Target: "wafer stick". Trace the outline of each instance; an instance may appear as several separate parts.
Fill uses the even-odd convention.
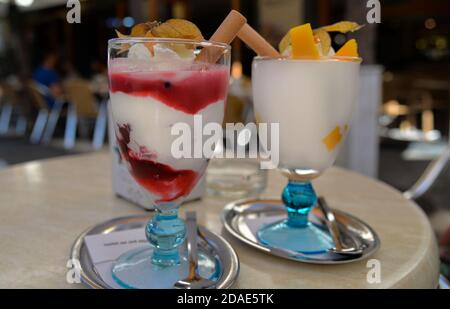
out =
[[[260,56],[271,57],[280,57],[279,52],[271,45],[256,31],[249,25],[245,24],[238,33],[238,37],[256,53]]]
[[[224,43],[228,44],[232,42],[241,28],[246,24],[246,18],[241,14],[235,10],[232,10],[224,20],[219,27],[211,37],[208,41]],[[218,60],[223,52],[222,48],[211,46],[204,48],[197,57],[195,61],[201,61],[205,62],[214,63]]]

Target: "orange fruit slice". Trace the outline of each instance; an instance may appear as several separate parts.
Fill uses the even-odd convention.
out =
[[[320,57],[319,51],[317,49],[311,25],[309,23],[295,27],[290,30],[290,35],[292,47],[292,57],[295,59],[319,59]]]
[[[358,51],[358,47],[357,43],[355,39],[352,39],[347,42],[336,52],[335,56],[338,57],[359,57]]]

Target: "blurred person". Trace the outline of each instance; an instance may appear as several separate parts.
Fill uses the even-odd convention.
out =
[[[62,93],[62,87],[60,81],[60,77],[56,70],[56,68],[58,61],[58,57],[55,53],[51,52],[44,55],[42,63],[36,68],[33,74],[33,79],[43,88],[45,88],[44,95],[47,102],[48,108],[52,108],[55,104],[56,98],[61,97]]]
[[[80,76],[79,72],[75,69],[74,65],[70,62],[65,62],[61,67],[61,72],[63,81],[76,79],[80,78]]]

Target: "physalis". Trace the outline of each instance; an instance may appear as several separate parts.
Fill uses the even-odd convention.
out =
[[[130,35],[125,35],[116,30],[117,36],[120,38],[153,37],[160,38],[172,38],[196,40],[203,40],[203,36],[201,32],[197,26],[193,23],[187,20],[181,19],[170,19],[162,23],[156,21],[137,24],[131,30]],[[147,48],[153,53],[153,48],[151,43],[146,43]],[[129,46],[125,46],[122,51],[128,50]],[[173,46],[175,50],[178,47]]]

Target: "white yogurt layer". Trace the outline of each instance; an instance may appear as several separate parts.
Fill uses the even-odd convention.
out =
[[[112,111],[117,131],[117,125],[129,124],[131,127],[129,148],[139,153],[141,146],[145,147],[156,156],[152,159],[157,162],[169,165],[173,168],[178,169],[187,169],[197,171],[201,171],[205,166],[206,159],[175,159],[171,152],[171,148],[173,141],[179,137],[171,134],[171,127],[176,123],[182,122],[188,124],[190,128],[194,129],[194,115],[188,114],[177,110],[151,97],[142,97],[130,95],[120,92],[110,93]],[[199,111],[196,115],[201,115],[203,120],[203,125],[210,122],[222,123],[224,112],[224,100],[220,100]],[[202,145],[201,141],[194,140],[193,142]],[[194,133],[192,129],[192,137],[194,137]]]

